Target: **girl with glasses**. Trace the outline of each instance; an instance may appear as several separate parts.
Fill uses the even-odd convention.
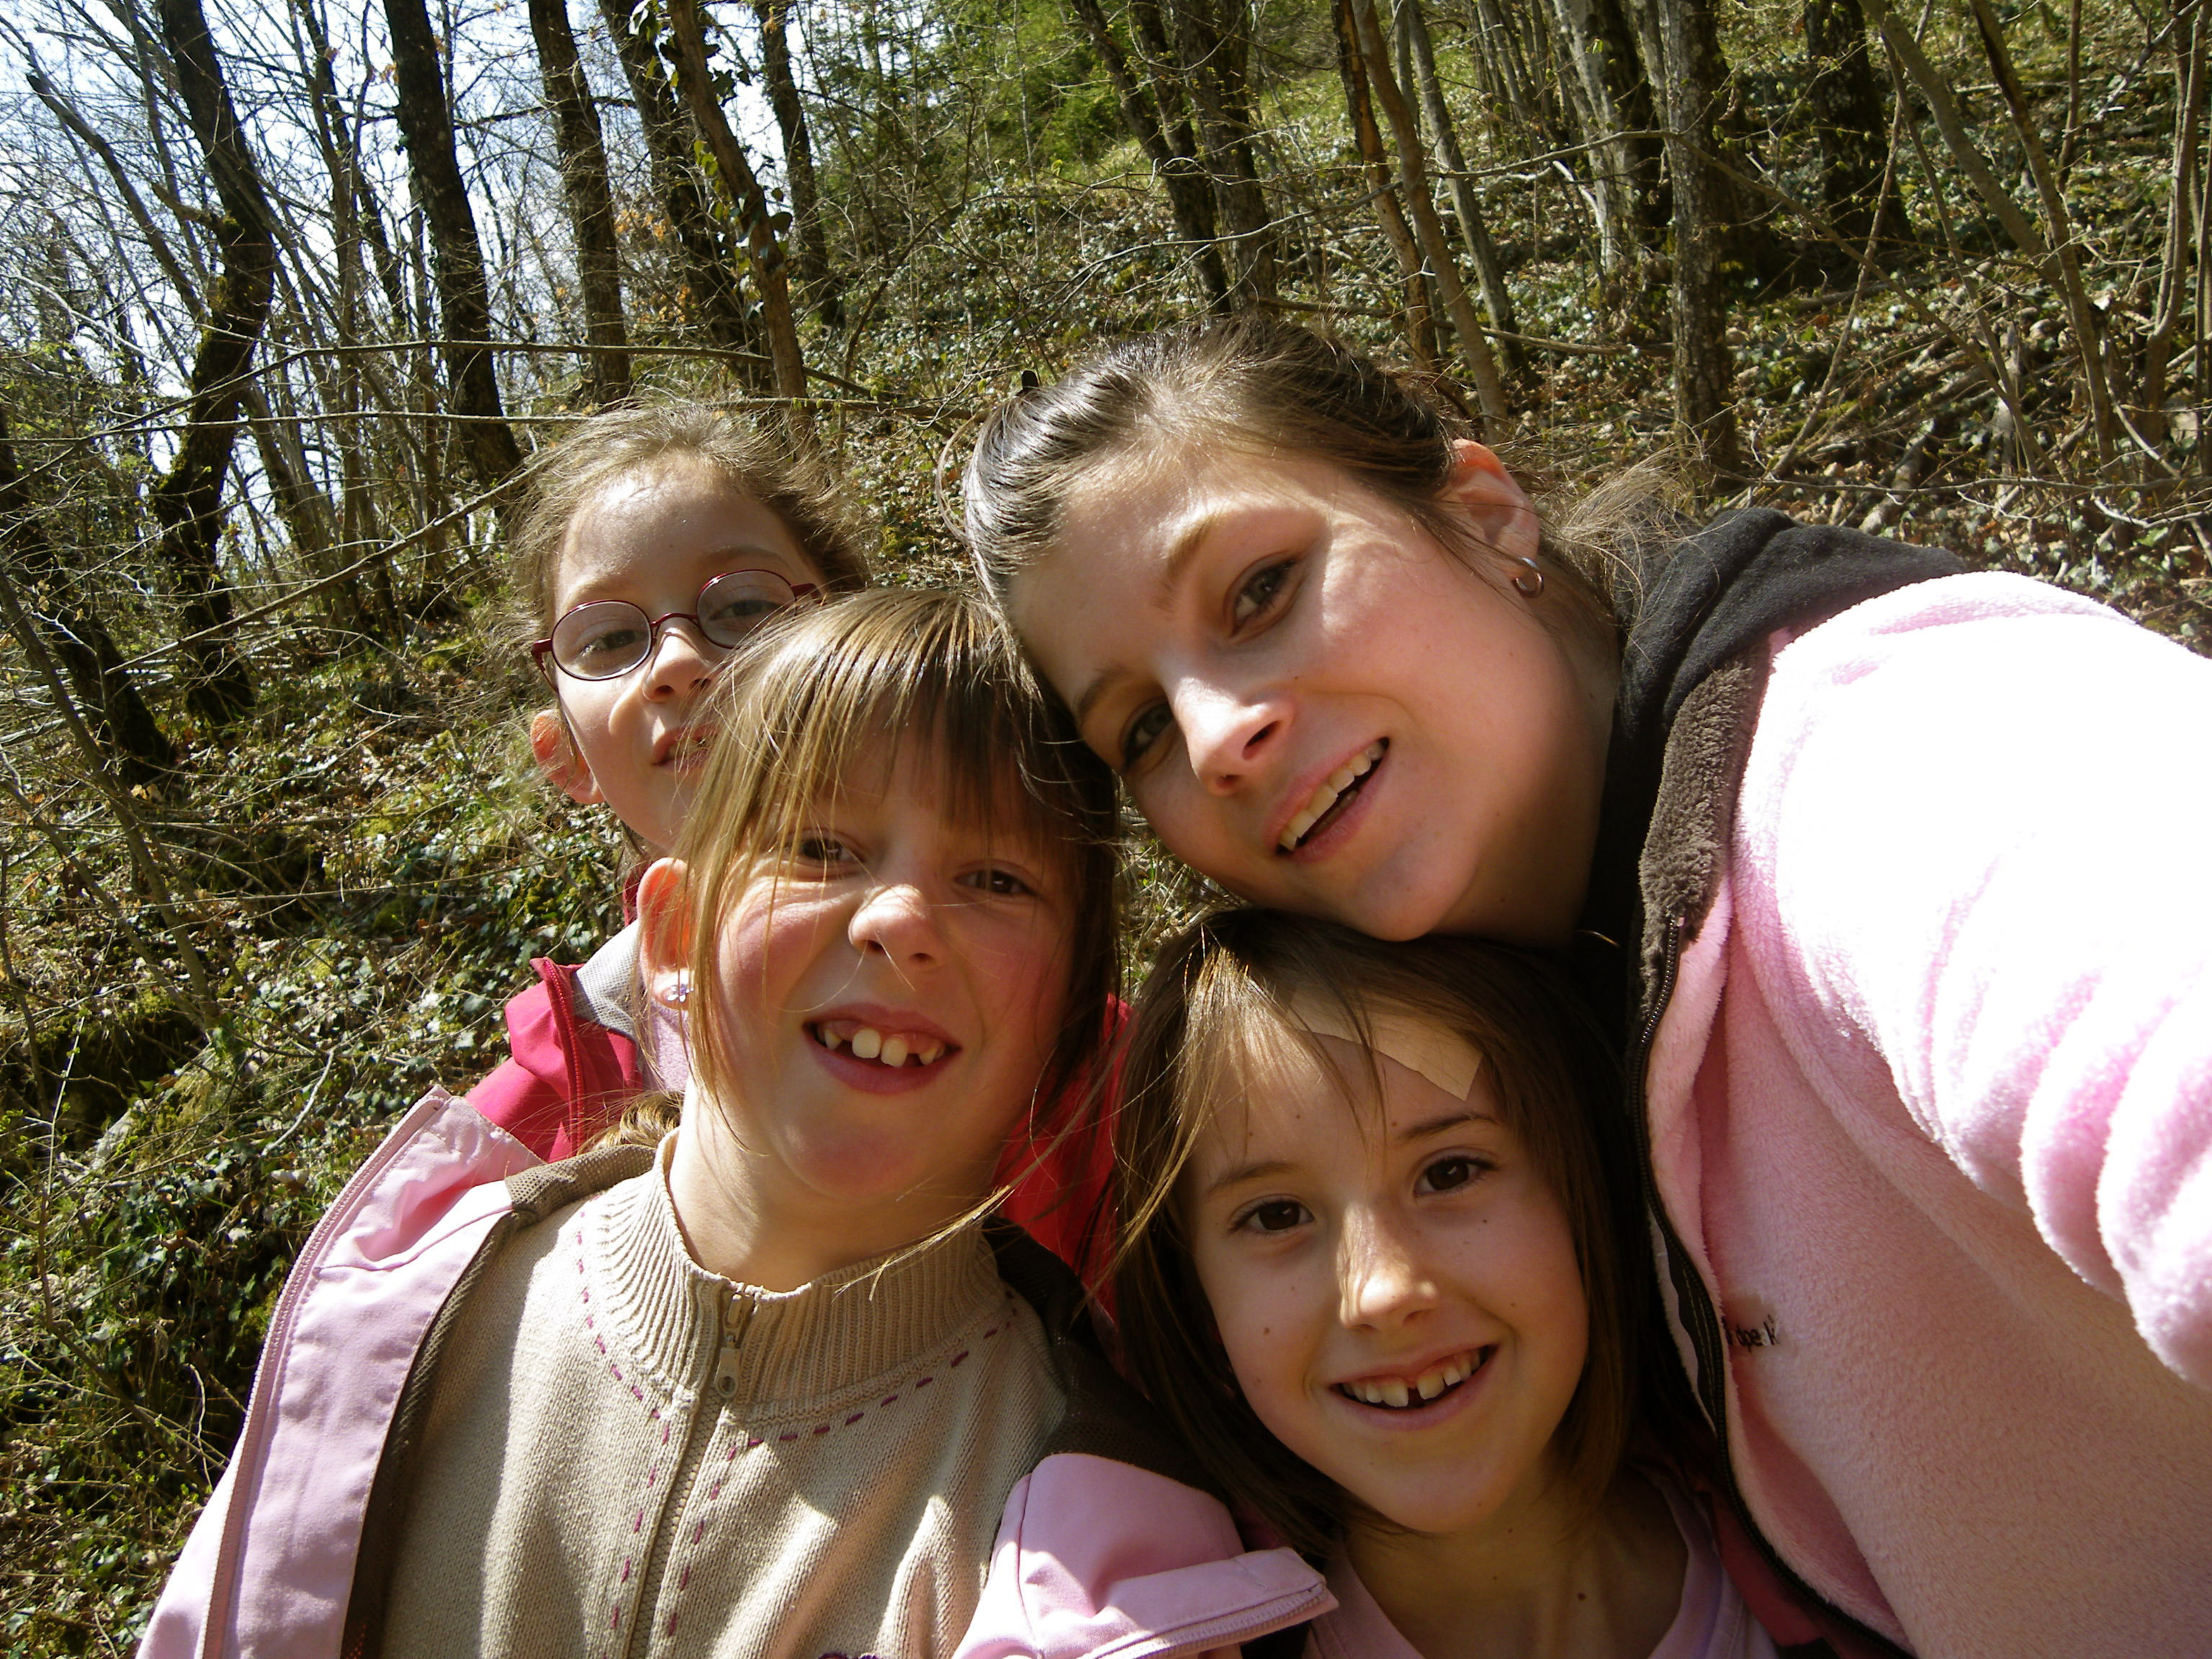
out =
[[[714,728],[701,712],[704,694],[729,651],[772,616],[825,593],[861,588],[869,578],[859,532],[822,464],[728,411],[691,402],[605,412],[585,422],[538,459],[512,545],[510,576],[518,642],[526,646],[553,701],[532,719],[531,747],[545,777],[576,801],[605,805],[619,825],[635,868],[668,852],[683,824]],[[681,1021],[636,997],[637,931],[633,922],[580,967],[537,959],[538,982],[507,1005],[512,1057],[469,1093],[471,1104],[544,1158],[569,1157],[609,1127],[640,1089],[681,1089],[686,1066]],[[623,884],[626,917],[635,883]]]
[[[1644,1164],[1680,1360],[1724,1450],[1735,1499],[1804,1590],[1804,1623],[1774,1635],[1953,1656],[2200,1651],[2212,1620],[2212,894],[2203,855],[2212,814],[2212,664],[2083,597],[1918,548],[1753,507],[1698,526],[1647,516],[1612,538],[1542,522],[1519,479],[1430,399],[1354,350],[1288,325],[1238,318],[1118,343],[1006,404],[984,427],[966,479],[968,526],[988,580],[1033,657],[1170,849],[1247,900],[1400,940],[1437,933],[1589,951],[1626,981],[1610,1013],[1632,1045],[1620,1133]]]
[[[715,727],[704,695],[733,647],[779,614],[868,581],[860,532],[823,465],[727,411],[691,403],[607,412],[586,422],[540,461],[514,542],[512,577],[521,636],[555,701],[532,721],[532,750],[548,779],[579,802],[604,804],[615,814],[639,866],[666,854],[682,831]],[[682,1013],[637,994],[638,929],[633,921],[580,968],[537,959],[538,982],[507,1006],[512,1057],[469,1092],[470,1103],[541,1157],[557,1161],[590,1146],[641,1091],[679,1091],[689,1065]],[[1066,1258],[1089,1260],[1088,1218],[1105,1177],[1103,1135],[1070,1139],[1054,1127],[1078,1089],[1029,1143],[1009,1150],[1004,1172],[1015,1184],[1003,1212]],[[624,883],[625,913],[634,903],[635,882]]]

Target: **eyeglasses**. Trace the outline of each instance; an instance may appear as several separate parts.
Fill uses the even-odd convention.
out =
[[[769,617],[819,592],[815,583],[795,584],[770,571],[744,570],[720,574],[702,586],[694,612],[672,612],[653,618],[643,608],[624,600],[595,601],[574,607],[559,618],[548,638],[533,642],[529,650],[540,672],[550,678],[547,660],[572,678],[600,682],[625,676],[647,660],[657,647],[661,629],[672,621],[691,622],[708,642],[725,649],[733,647]]]

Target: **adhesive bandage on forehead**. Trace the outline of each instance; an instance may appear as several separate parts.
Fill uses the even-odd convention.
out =
[[[1461,1036],[1429,1019],[1392,1010],[1362,1008],[1367,1029],[1363,1034],[1338,999],[1302,991],[1291,998],[1286,1009],[1291,1018],[1310,1033],[1366,1047],[1417,1073],[1455,1100],[1466,1100],[1483,1061],[1480,1052]]]

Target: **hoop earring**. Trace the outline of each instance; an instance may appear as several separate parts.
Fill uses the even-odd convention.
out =
[[[1545,574],[1534,558],[1523,556],[1517,561],[1524,568],[1515,573],[1511,580],[1513,586],[1524,596],[1534,599],[1543,592],[1546,584]]]

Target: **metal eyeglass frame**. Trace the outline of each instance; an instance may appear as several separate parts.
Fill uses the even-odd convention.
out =
[[[557,692],[555,672],[583,684],[603,684],[624,678],[653,659],[665,624],[678,620],[690,621],[703,640],[724,651],[733,649],[745,635],[726,644],[708,632],[698,610],[690,612],[671,611],[655,618],[642,607],[626,600],[594,600],[572,607],[556,621],[554,634],[572,615],[602,605],[620,605],[647,619],[647,641],[637,660],[607,675],[579,674],[555,656],[553,635],[531,643],[528,648],[537,670]],[[783,583],[792,592],[791,602],[778,611],[791,609],[821,594],[820,584],[792,582],[778,572],[757,569],[733,569],[718,573],[702,584],[695,605],[702,605],[708,590],[731,576],[766,575]],[[745,630],[747,635],[770,617],[763,616]]]

